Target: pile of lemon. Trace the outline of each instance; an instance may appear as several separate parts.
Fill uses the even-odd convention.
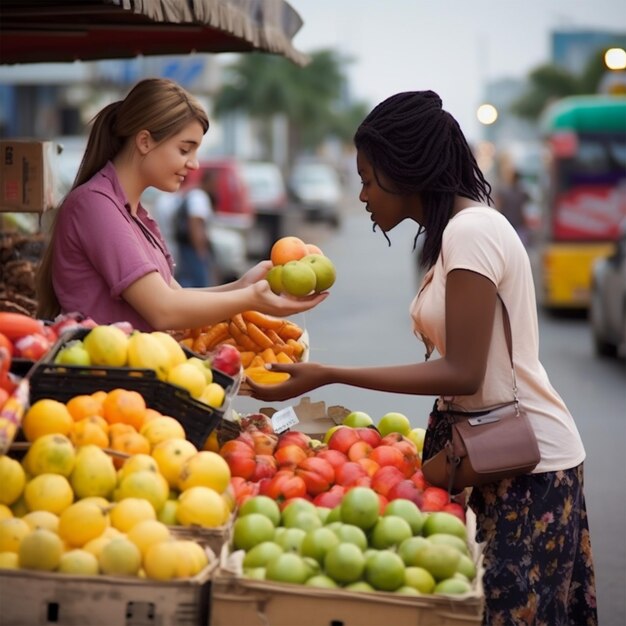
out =
[[[221,527],[231,518],[235,503],[230,484],[230,471],[224,459],[217,453],[198,449],[185,438],[184,430],[160,431],[162,436],[150,441],[148,452],[113,457],[111,452],[93,443],[80,444],[72,440],[72,426],[78,422],[62,403],[46,399],[34,403],[24,417],[24,432],[31,444],[22,460],[0,455],[0,568],[20,568],[86,575],[134,575],[160,581],[194,576],[208,565],[208,554],[197,542],[177,537],[173,526]],[[68,412],[69,418],[59,409],[59,404]]]

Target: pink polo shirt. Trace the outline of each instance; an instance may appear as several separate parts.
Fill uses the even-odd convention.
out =
[[[151,272],[158,272],[167,284],[171,283],[173,262],[157,224],[140,204],[136,219],[130,214],[130,206],[120,185],[113,164],[109,162],[88,181],[70,192],[60,209],[54,233],[54,248],[52,264],[53,286],[63,312],[79,312],[102,324],[126,320],[139,330],[152,330],[149,324],[121,296],[124,290],[141,277]]]

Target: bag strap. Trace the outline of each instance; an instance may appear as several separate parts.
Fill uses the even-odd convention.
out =
[[[510,319],[507,308],[500,294],[497,292],[497,296],[501,303],[502,307],[502,311],[504,331],[511,367],[512,375],[512,384],[514,399],[515,403],[519,404],[516,376],[513,357],[512,334]]]

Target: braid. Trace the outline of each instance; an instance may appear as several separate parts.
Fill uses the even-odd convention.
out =
[[[443,231],[451,216],[456,195],[461,195],[476,201],[484,201],[491,204],[491,187],[484,177],[456,120],[442,108],[442,101],[434,91],[400,92],[375,107],[357,129],[354,139],[357,149],[364,154],[373,167],[379,185],[378,172],[394,183],[394,190],[389,192],[404,195],[419,193],[424,207],[424,224],[420,225],[414,244],[423,230],[426,234],[421,262],[424,267],[431,267],[439,256]]]

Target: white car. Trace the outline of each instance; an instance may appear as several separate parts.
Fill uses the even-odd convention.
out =
[[[291,173],[289,184],[290,190],[305,213],[312,220],[319,219],[326,221],[335,227],[340,226],[340,217],[339,213],[342,196],[342,188],[340,179],[335,169],[325,163],[315,162],[303,162],[295,165]]]
[[[624,224],[614,253],[608,257],[597,260],[593,267],[589,316],[594,348],[597,356],[619,356],[626,359],[626,224]]]

